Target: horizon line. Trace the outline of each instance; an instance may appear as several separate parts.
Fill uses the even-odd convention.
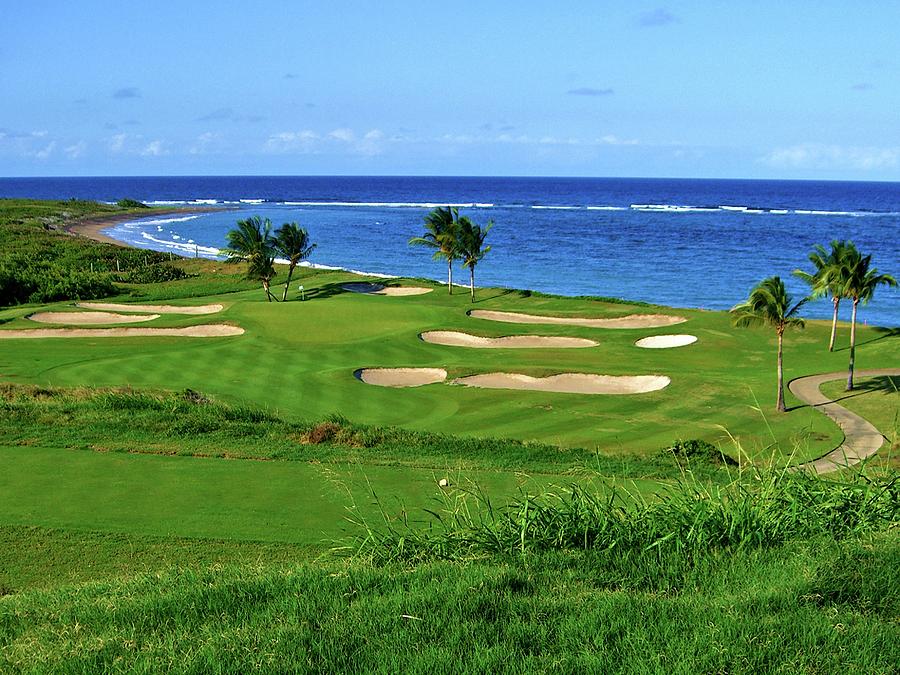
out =
[[[104,179],[161,178],[410,178],[433,179],[480,179],[595,180],[706,181],[790,182],[833,183],[877,183],[900,184],[900,180],[882,179],[814,178],[752,178],[689,176],[586,176],[556,175],[496,175],[406,174],[394,173],[382,174],[272,174],[255,173],[245,174],[214,173],[210,174],[100,174],[94,175],[0,176],[0,180],[43,180],[66,179]]]

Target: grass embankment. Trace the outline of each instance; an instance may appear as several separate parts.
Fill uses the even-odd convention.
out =
[[[423,535],[430,544],[413,551],[418,564],[322,561],[315,565],[293,565],[279,557],[248,566],[246,559],[268,552],[250,547],[229,553],[246,556],[242,565],[136,574],[130,578],[12,594],[0,599],[0,637],[7,668],[69,672],[157,670],[190,671],[418,672],[433,671],[547,672],[570,671],[635,672],[892,672],[900,656],[897,595],[900,546],[888,528],[897,521],[898,498],[895,484],[864,482],[833,484],[816,479],[779,476],[741,497],[744,487],[705,495],[688,482],[673,490],[670,500],[650,507],[571,499],[521,505],[495,517],[445,519],[439,534]],[[410,559],[408,539],[380,539],[377,558]],[[25,558],[56,534],[27,532],[21,539]],[[99,554],[87,550],[86,559],[102,558],[111,541],[83,536],[76,544],[98,544]],[[431,545],[441,540],[454,542],[448,562],[445,549]],[[138,561],[150,545],[138,542]]]

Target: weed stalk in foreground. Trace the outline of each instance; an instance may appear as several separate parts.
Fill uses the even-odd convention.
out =
[[[715,550],[726,551],[775,546],[791,541],[823,536],[837,540],[896,526],[900,512],[900,484],[897,476],[881,479],[859,473],[843,480],[828,480],[811,475],[769,470],[742,474],[723,486],[700,482],[689,472],[648,500],[616,484],[603,493],[572,485],[534,496],[523,491],[512,501],[499,507],[477,486],[454,488],[437,498],[438,508],[426,511],[418,522],[406,512],[395,518],[381,507],[381,523],[376,525],[358,517],[351,518],[361,532],[354,542],[343,549],[378,562],[414,562],[438,559],[456,560],[502,554],[523,556],[550,551],[616,550],[624,554],[663,550],[693,557]]]

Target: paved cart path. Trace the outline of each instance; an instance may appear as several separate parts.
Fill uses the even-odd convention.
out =
[[[819,410],[837,423],[841,428],[845,436],[844,442],[837,448],[820,458],[795,466],[794,470],[811,470],[818,474],[826,473],[854,465],[876,453],[885,441],[884,435],[864,418],[850,411],[822,394],[818,388],[826,382],[847,377],[847,372],[843,371],[797,378],[789,383],[789,389],[797,398]],[[900,376],[900,368],[860,371],[856,372],[855,377]]]

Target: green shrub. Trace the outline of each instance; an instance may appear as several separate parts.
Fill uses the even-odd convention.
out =
[[[733,458],[714,445],[701,439],[691,439],[687,440],[678,440],[671,446],[663,450],[664,453],[673,455],[679,463],[689,463],[694,460],[706,461],[715,464],[737,466],[738,462]]]
[[[159,283],[183,279],[188,276],[183,270],[168,264],[156,264],[154,265],[140,267],[128,273],[124,280],[130,283],[140,284]]]
[[[117,202],[117,206],[124,208],[149,208],[149,206],[139,201],[128,198],[123,198]]]

